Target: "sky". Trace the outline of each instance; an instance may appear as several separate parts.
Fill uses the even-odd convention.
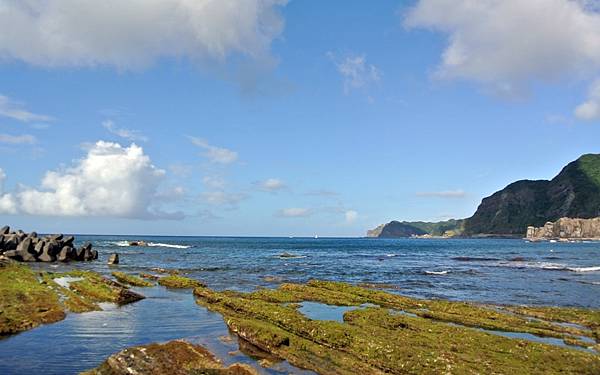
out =
[[[442,220],[471,216],[483,198],[519,179],[551,179],[569,162],[586,153],[600,153],[600,0],[427,0],[370,2],[354,0],[106,0],[101,2],[73,0],[0,0],[0,223],[38,232],[109,234],[265,236],[365,236],[366,230],[391,220]]]

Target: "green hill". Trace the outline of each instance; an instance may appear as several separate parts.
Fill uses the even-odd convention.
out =
[[[562,217],[581,218],[590,218],[600,216],[600,154],[587,154],[570,163],[553,179],[549,181],[545,180],[533,181],[525,180],[512,183],[505,188],[484,199],[473,216],[465,221],[465,235],[485,234],[504,235],[524,235],[527,226],[542,226],[548,221],[555,221]]]

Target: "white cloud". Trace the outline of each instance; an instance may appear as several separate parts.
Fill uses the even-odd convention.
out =
[[[287,208],[279,210],[276,215],[277,216],[288,218],[307,217],[313,214],[312,210],[308,208],[303,208],[295,207],[293,208]]]
[[[226,185],[226,181],[221,177],[219,176],[204,176],[202,179],[204,185],[211,189],[220,190],[224,189]]]
[[[32,135],[27,134],[19,135],[15,136],[7,134],[0,134],[0,143],[11,144],[33,144],[37,143],[37,138]]]
[[[260,189],[267,192],[275,192],[283,190],[287,188],[286,184],[281,180],[276,178],[270,178],[263,181],[260,181],[256,183],[259,189]]]
[[[53,121],[52,117],[44,115],[37,114],[27,111],[24,107],[22,103],[16,102],[12,100],[6,96],[0,95],[0,116],[11,118],[23,122],[42,121]],[[0,3],[0,15],[2,12],[2,8]],[[2,24],[0,21],[0,31],[2,28]],[[2,54],[0,49],[0,59]],[[2,37],[0,34],[0,40]]]
[[[346,223],[351,224],[355,222],[358,218],[358,212],[354,210],[349,210],[345,212],[345,219]]]
[[[478,0],[421,0],[406,14],[405,25],[410,28],[427,28],[448,34],[448,45],[443,53],[441,63],[435,74],[440,78],[474,80],[500,93],[513,95],[519,93],[533,81],[551,82],[565,77],[586,78],[598,74],[600,67],[600,16],[594,3],[584,0]]]
[[[359,89],[371,84],[379,81],[381,77],[381,71],[372,64],[367,63],[365,55],[350,55],[338,61],[333,53],[329,52],[328,57],[333,61],[344,80],[344,91],[347,95],[352,89]]]
[[[32,215],[63,216],[99,216],[150,219],[182,219],[182,213],[165,213],[157,206],[161,205],[159,187],[165,176],[165,171],[155,167],[142,148],[133,144],[127,148],[115,143],[99,141],[90,148],[85,157],[75,162],[73,166],[65,170],[47,172],[42,181],[40,188],[21,187],[7,199],[17,210],[11,212],[10,205],[5,202],[0,208],[0,213],[16,213]]]
[[[222,190],[203,192],[201,194],[202,199],[207,203],[217,206],[228,206],[231,208],[235,208],[239,203],[247,198],[247,195],[243,193],[239,193],[229,192]]]
[[[32,0],[28,1],[1,1],[0,6],[0,58],[24,61],[29,64],[49,67],[68,66],[112,66],[122,69],[134,69],[146,66],[161,58],[178,58],[224,60],[231,54],[241,54],[258,60],[269,59],[270,44],[283,30],[284,22],[278,10],[287,2],[283,0],[116,0],[91,1],[69,0]]]
[[[575,110],[575,115],[578,119],[585,120],[595,120],[600,119],[600,79],[595,81],[593,85],[591,86],[587,101],[579,105]]]
[[[148,138],[136,130],[133,130],[122,128],[117,127],[114,122],[110,120],[105,120],[107,121],[102,122],[102,126],[109,132],[122,138],[131,141],[141,141],[145,142],[148,141]]]
[[[234,162],[239,158],[237,152],[224,148],[211,145],[205,140],[200,138],[194,137],[189,136],[190,141],[196,146],[201,148],[206,151],[202,154],[212,162],[220,164],[230,164]]]
[[[462,190],[450,190],[450,191],[428,192],[418,192],[415,194],[419,197],[428,197],[449,198],[463,198],[466,196],[466,192]]]

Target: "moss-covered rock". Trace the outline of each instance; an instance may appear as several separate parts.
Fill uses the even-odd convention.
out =
[[[112,276],[118,281],[122,283],[134,286],[143,287],[149,287],[154,285],[154,284],[139,277],[132,275],[127,274],[123,272],[115,271],[116,272],[112,272]]]
[[[188,288],[188,289],[205,286],[203,283],[197,280],[175,274],[173,274],[168,276],[162,277],[158,280],[158,283],[163,286],[170,288],[181,288],[183,289]]]
[[[285,284],[274,290],[260,290],[252,293],[218,292],[202,287],[194,290],[198,303],[222,314],[229,327],[242,338],[266,351],[286,359],[292,364],[324,374],[381,373],[407,374],[440,373],[462,374],[467,373],[522,373],[527,374],[600,373],[600,356],[570,348],[508,338],[475,329],[480,327],[517,332],[534,333],[563,338],[571,343],[589,346],[576,338],[576,334],[591,335],[586,319],[580,319],[581,328],[561,326],[545,320],[534,321],[524,312],[518,314],[496,307],[436,300],[421,300],[340,283],[313,281],[305,285]],[[297,310],[298,302],[313,301],[334,305],[357,306],[354,310],[345,313],[343,323],[309,319]]]
[[[182,340],[177,340],[162,344],[152,344],[129,348],[111,356],[98,368],[82,373],[82,375],[111,375],[134,374],[156,374],[185,375],[203,374],[224,375],[255,375],[259,374],[251,367],[244,364],[234,364],[228,367],[223,366],[209,351],[200,346],[191,344]]]

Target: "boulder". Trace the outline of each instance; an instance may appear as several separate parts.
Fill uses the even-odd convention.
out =
[[[6,251],[3,255],[14,260],[25,262],[34,262],[37,260],[35,256],[29,252],[24,250],[8,250],[10,251]]]
[[[18,244],[16,250],[18,251],[33,252],[33,247],[31,238],[26,238]]]
[[[94,260],[98,259],[98,251],[96,250],[91,250],[92,256],[92,260]]]
[[[46,243],[42,240],[40,240],[36,245],[35,243],[34,249],[34,253],[38,256],[42,254],[44,247]]]
[[[38,236],[38,234],[34,231],[30,233],[29,236],[31,238],[37,238]]]
[[[9,226],[5,226],[1,228],[0,229],[0,234],[5,235],[10,233],[10,228]]]
[[[108,264],[119,264],[119,255],[116,253],[112,253],[114,254],[111,254],[108,260]]]
[[[18,237],[14,234],[4,235],[4,247],[3,245],[4,250],[16,250],[17,246],[19,243]]]
[[[66,262],[72,259],[73,258],[73,254],[75,251],[72,247],[68,246],[64,246],[61,250],[58,255],[57,260],[62,262]]]
[[[65,237],[62,242],[63,246],[66,246],[73,247],[73,243],[75,239],[73,236],[67,236],[69,237]]]
[[[46,246],[45,246],[42,252],[43,253],[38,256],[38,260],[44,262],[52,262],[56,261],[56,257],[54,254],[50,254],[48,251],[48,247]]]
[[[74,256],[74,260],[76,260],[80,261],[84,260],[84,256],[85,248],[84,250],[81,246],[80,248],[76,250]]]
[[[92,244],[90,242],[86,242],[82,247],[83,249],[87,249],[91,250],[92,248]]]
[[[44,252],[45,252],[51,256],[55,257],[60,251],[61,249],[60,244],[55,240],[51,240],[47,242],[46,241],[44,248]]]
[[[83,260],[85,261],[89,261],[93,260],[93,256],[92,252],[90,248],[86,248],[84,249]]]

